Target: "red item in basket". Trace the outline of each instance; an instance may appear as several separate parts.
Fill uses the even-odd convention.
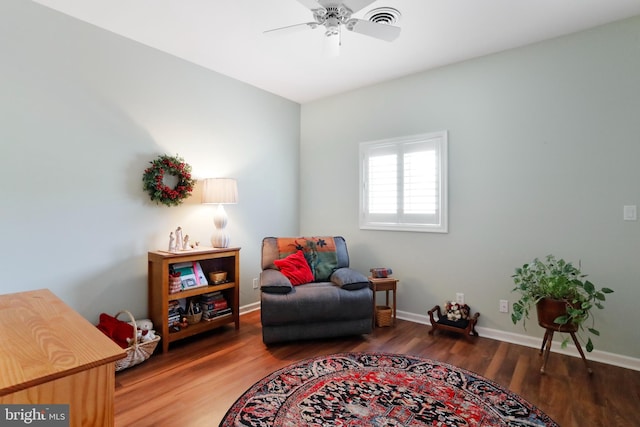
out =
[[[101,313],[99,319],[99,323],[96,327],[100,330],[107,336],[123,348],[127,348],[129,345],[127,341],[127,338],[131,339],[135,337],[133,326],[126,322],[119,320],[114,317],[104,313]]]

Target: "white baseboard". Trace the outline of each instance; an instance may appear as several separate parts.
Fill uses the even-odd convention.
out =
[[[483,337],[539,349],[542,343],[542,336],[538,338],[526,335],[514,333],[488,328],[478,326],[476,329],[481,337]],[[640,371],[640,359],[608,352],[595,350],[586,354],[588,360],[604,363],[629,369]],[[397,311],[397,317],[401,319],[431,326],[428,316],[401,311]],[[572,345],[562,348],[560,342],[553,341],[552,346],[552,350],[557,353],[578,357],[580,356],[576,348]]]
[[[259,301],[247,305],[241,306],[239,309],[240,315],[252,312],[258,310],[262,307],[261,306]]]

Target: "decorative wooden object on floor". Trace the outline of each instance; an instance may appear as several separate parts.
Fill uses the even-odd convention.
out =
[[[239,330],[239,289],[240,281],[239,254],[240,248],[203,248],[178,254],[161,251],[148,252],[148,283],[149,315],[156,329],[161,336],[162,350],[166,354],[170,343],[185,338],[231,323],[235,323],[235,329]],[[222,292],[231,309],[231,313],[209,320],[204,320],[175,332],[170,332],[168,322],[169,300],[174,300],[193,297],[215,291]],[[225,283],[198,287],[169,294],[169,265],[186,262],[199,262],[206,278],[210,272],[227,272]]]
[[[475,326],[480,313],[470,314],[468,319],[460,320],[456,322],[450,321],[442,315],[440,306],[437,305],[428,311],[430,322],[432,327],[428,334],[432,334],[437,330],[444,330],[457,333],[462,334],[469,340],[470,335],[478,336]],[[437,313],[437,319],[433,316]]]
[[[377,278],[369,277],[370,287],[373,292],[373,326],[376,326],[376,291],[385,291],[386,297],[386,302],[385,306],[387,307],[391,307],[392,313],[392,324],[395,325],[396,315],[396,293],[398,280],[394,278],[386,277],[388,278]],[[393,291],[393,304],[390,306],[389,301],[389,291]]]
[[[0,404],[69,404],[69,426],[114,426],[115,361],[125,357],[125,351],[47,289],[0,295]]]

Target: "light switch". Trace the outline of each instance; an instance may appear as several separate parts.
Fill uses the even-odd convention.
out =
[[[625,205],[623,211],[623,219],[626,221],[636,221],[637,219],[637,206],[635,205]]]

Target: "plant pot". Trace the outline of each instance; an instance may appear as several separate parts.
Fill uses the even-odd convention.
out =
[[[571,323],[563,325],[553,322],[557,317],[565,315],[567,312],[567,307],[568,301],[549,298],[542,298],[536,305],[539,325],[544,328],[557,330],[563,332],[576,332],[578,328],[575,324]]]

